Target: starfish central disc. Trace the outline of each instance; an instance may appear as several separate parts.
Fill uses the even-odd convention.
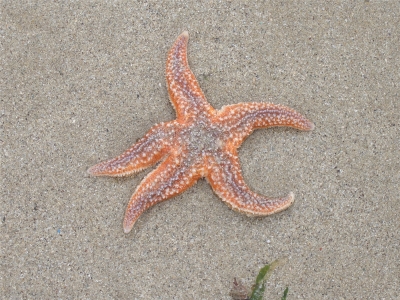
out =
[[[233,209],[251,215],[268,215],[284,210],[294,202],[293,193],[281,198],[270,198],[251,191],[245,183],[241,171],[237,150],[247,136],[256,129],[278,126],[286,126],[305,131],[314,130],[314,124],[297,112],[287,107],[270,103],[242,103],[226,106],[216,111],[207,101],[198,83],[187,62],[187,54],[188,32],[183,32],[177,39],[168,54],[166,66],[166,76],[169,95],[178,117],[174,120],[153,126],[144,137],[119,156],[91,167],[88,171],[93,176],[126,176],[151,166],[162,160],[161,164],[142,181],[130,199],[126,211],[123,226],[126,233],[130,231],[136,221],[143,212],[155,204],[181,193],[196,183],[199,178],[205,177],[217,195]]]
[[[187,141],[188,149],[195,155],[204,155],[207,153],[211,153],[221,149],[224,141],[220,139],[223,137],[223,133],[221,129],[214,125],[199,121],[189,127],[181,134],[180,138],[185,141]]]

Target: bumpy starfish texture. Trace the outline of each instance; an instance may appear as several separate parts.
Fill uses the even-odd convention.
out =
[[[313,130],[314,124],[295,111],[287,107],[270,103],[242,103],[226,106],[216,111],[207,101],[198,83],[187,62],[187,54],[188,32],[183,32],[177,39],[168,54],[166,66],[166,77],[169,96],[178,116],[175,120],[158,124],[151,128],[145,136],[118,157],[95,165],[87,171],[93,176],[126,176],[153,165],[162,160],[161,164],[140,183],[130,200],[126,210],[123,226],[126,233],[130,231],[138,218],[145,210],[158,203],[181,193],[196,183],[198,179],[205,177],[217,195],[233,209],[246,214],[264,216],[284,210],[294,202],[294,193],[282,198],[269,198],[251,191],[243,180],[237,150],[248,135],[255,129],[279,126],[287,126],[302,130]]]

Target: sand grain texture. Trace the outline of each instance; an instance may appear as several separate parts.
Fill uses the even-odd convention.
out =
[[[266,299],[279,299],[287,285],[290,289],[288,299],[400,299],[400,239],[399,158],[400,80],[399,3],[395,1],[365,1],[349,5],[330,2],[262,2],[222,1],[173,3],[124,1],[39,2],[3,1],[1,5],[0,80],[1,99],[0,294],[2,299],[230,299],[229,292],[234,276],[251,283],[263,264],[287,256],[288,262],[274,272],[267,287]],[[282,128],[255,131],[239,150],[245,180],[255,191],[272,196],[282,196],[293,190],[296,196],[295,205],[284,212],[265,218],[248,218],[229,209],[203,180],[182,195],[156,206],[141,216],[130,234],[123,234],[122,221],[126,205],[132,193],[150,169],[128,179],[92,178],[85,172],[90,165],[119,154],[137,140],[155,123],[175,119],[174,111],[169,101],[164,77],[166,53],[175,39],[184,30],[190,31],[189,62],[208,100],[215,108],[234,103],[256,101],[274,102],[292,107],[314,122],[317,128],[311,133]]]

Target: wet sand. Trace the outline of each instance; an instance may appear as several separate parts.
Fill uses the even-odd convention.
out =
[[[266,299],[280,299],[285,287],[289,285],[289,299],[400,299],[400,236],[399,161],[400,77],[399,4],[394,1],[368,1],[347,5],[328,3],[268,3],[232,1],[201,3],[192,0],[184,3],[88,2],[61,4],[44,1],[39,3],[5,2],[1,3],[1,111],[0,294],[6,299],[228,299],[234,276],[251,285],[261,266],[276,259],[287,257],[287,263],[275,270],[267,285]],[[184,30],[189,30],[189,62],[209,102],[216,108],[235,103],[252,101],[284,104],[302,113],[316,124],[314,132],[302,132],[287,128],[258,130],[247,139],[239,151],[245,180],[254,191],[271,196],[282,196],[294,191],[297,200],[288,210],[265,218],[250,218],[233,211],[216,196],[206,181],[202,180],[180,196],[155,206],[141,216],[130,234],[123,233],[122,219],[131,194],[151,168],[129,178],[93,178],[86,173],[87,168],[100,161],[120,154],[156,123],[175,119],[175,113],[169,101],[164,77],[166,54],[176,37]]]

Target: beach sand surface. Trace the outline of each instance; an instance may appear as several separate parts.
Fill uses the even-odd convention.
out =
[[[400,199],[399,195],[400,79],[400,3],[396,1],[325,2],[327,1],[233,1],[5,1],[1,2],[0,83],[1,94],[0,293],[2,299],[228,299],[235,276],[251,286],[261,266],[278,259],[286,258],[286,263],[274,271],[266,287],[265,299],[280,299],[285,288],[289,287],[288,299],[400,299]],[[167,52],[178,35],[185,30],[190,34],[188,57],[190,65],[210,103],[216,108],[240,102],[270,102],[286,105],[300,112],[315,123],[315,131],[303,132],[288,128],[274,128],[255,131],[242,145],[239,154],[245,180],[254,191],[273,197],[295,193],[295,204],[286,211],[263,218],[251,218],[233,211],[216,196],[204,179],[183,194],[153,207],[141,216],[129,234],[123,234],[122,222],[126,206],[135,189],[153,167],[128,178],[90,177],[86,171],[91,165],[120,154],[157,123],[175,119],[175,112],[169,101],[165,80],[165,62]]]

